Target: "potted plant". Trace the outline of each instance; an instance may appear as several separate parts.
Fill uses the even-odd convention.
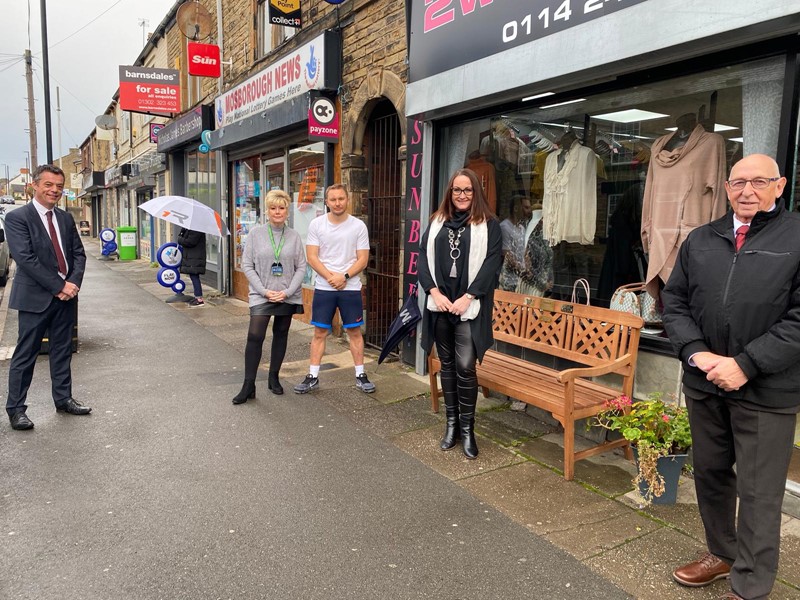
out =
[[[631,443],[637,463],[637,475],[632,484],[637,486],[646,503],[671,504],[675,502],[678,479],[692,442],[687,410],[672,403],[665,403],[660,391],[649,395],[646,400],[632,402],[629,397],[622,395],[605,403],[606,408],[596,416],[594,423],[608,430],[618,432]]]

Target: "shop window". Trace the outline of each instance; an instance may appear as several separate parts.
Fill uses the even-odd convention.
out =
[[[243,160],[235,161],[233,165],[233,186],[234,208],[232,234],[234,238],[234,268],[240,272],[242,268],[242,253],[250,230],[259,223],[260,215],[260,196],[261,198],[259,160],[255,157]]]
[[[268,0],[258,0],[258,7],[256,27],[257,31],[257,58],[264,57],[295,34],[297,29],[290,27],[271,25],[268,18],[269,4]]]
[[[319,142],[289,150],[289,189],[287,190],[292,198],[292,206],[290,212],[290,226],[298,232],[305,245],[307,237],[308,226],[313,219],[325,213],[324,192],[324,143]],[[304,283],[312,286],[314,282],[314,271],[309,267]]]
[[[453,170],[466,166],[477,172],[487,199],[503,225],[506,259],[498,287],[568,300],[576,278],[586,278],[590,283],[592,305],[607,306],[617,286],[649,279],[658,291],[670,274],[677,248],[691,230],[724,214],[728,207],[724,184],[732,164],[744,155],[759,152],[775,156],[783,91],[784,57],[776,57],[669,80],[551,103],[545,98],[529,100],[529,107],[451,126],[443,129],[439,189],[443,191]],[[646,329],[653,335],[664,335],[657,327]]]
[[[196,200],[210,207],[215,208],[218,196],[216,180],[216,153],[210,152],[204,154],[196,151],[186,153],[187,177],[186,186],[187,196]],[[210,269],[216,271],[218,262],[220,239],[216,236],[206,235],[207,251],[207,261]]]

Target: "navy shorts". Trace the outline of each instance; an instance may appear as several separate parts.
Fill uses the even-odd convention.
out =
[[[344,329],[359,327],[363,324],[363,304],[360,290],[355,291],[349,290],[341,291],[315,290],[312,303],[312,314],[311,325],[326,329],[331,329],[333,317],[338,307]]]

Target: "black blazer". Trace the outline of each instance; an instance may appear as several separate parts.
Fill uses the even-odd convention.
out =
[[[49,306],[53,299],[64,287],[64,280],[58,275],[58,264],[50,236],[41,219],[32,200],[24,206],[8,213],[5,222],[5,230],[10,252],[17,266],[9,301],[9,308],[30,312],[41,313]],[[86,259],[85,253],[72,214],[55,207],[54,214],[60,232],[65,259],[68,271],[66,280],[80,287],[84,275]]]

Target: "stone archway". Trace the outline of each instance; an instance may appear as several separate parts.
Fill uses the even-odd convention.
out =
[[[405,95],[405,85],[399,77],[391,71],[383,68],[377,68],[368,72],[367,76],[355,95],[345,117],[341,147],[343,159],[362,156],[361,150],[369,115],[376,104],[382,99],[388,99],[393,105],[400,119],[401,135],[401,143],[404,147],[406,143]]]

